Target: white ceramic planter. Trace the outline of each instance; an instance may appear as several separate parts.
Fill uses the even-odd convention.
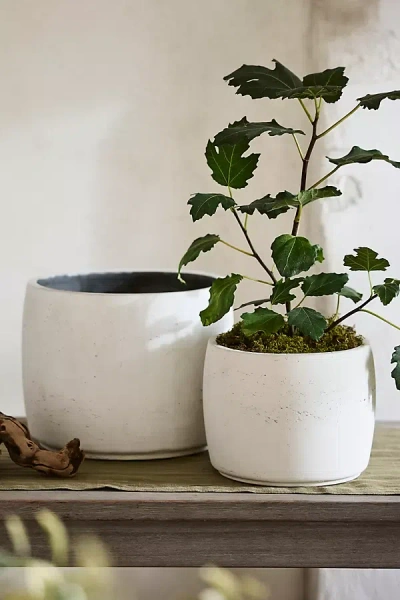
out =
[[[45,279],[28,283],[24,311],[23,340],[23,373],[25,404],[31,434],[48,448],[62,447],[70,438],[78,437],[88,457],[118,459],[138,459],[161,458],[190,454],[205,448],[205,438],[202,405],[202,375],[207,338],[230,328],[232,324],[231,313],[210,328],[203,328],[198,313],[207,306],[212,277],[201,274],[185,275],[188,286],[184,289],[173,273],[109,273]]]
[[[281,486],[313,486],[334,484],[357,478],[368,465],[374,432],[375,379],[372,351],[368,345],[347,351],[312,354],[268,354],[243,352],[219,346],[211,339],[207,348],[204,379],[204,409],[207,441],[212,465],[226,477],[254,484]]]

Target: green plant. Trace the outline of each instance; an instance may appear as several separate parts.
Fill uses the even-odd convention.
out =
[[[343,66],[308,75],[301,79],[276,60],[274,69],[244,65],[224,78],[240,95],[247,95],[254,99],[296,99],[304,111],[311,126],[311,134],[305,152],[301,147],[298,137],[306,134],[301,130],[282,126],[275,120],[264,122],[249,122],[246,117],[229,125],[208,142],[205,155],[215,181],[226,188],[226,192],[200,193],[193,195],[188,201],[193,222],[207,215],[213,215],[219,207],[230,212],[240,228],[249,250],[234,246],[216,234],[208,234],[195,240],[181,259],[179,266],[179,278],[183,267],[193,261],[203,252],[208,252],[219,242],[255,259],[266,274],[266,279],[255,280],[270,289],[268,297],[248,302],[241,306],[254,305],[255,311],[241,314],[241,329],[245,335],[251,336],[259,332],[274,334],[289,328],[289,335],[295,334],[318,340],[357,312],[366,312],[399,329],[400,328],[367,308],[372,301],[379,300],[386,306],[399,294],[400,280],[388,276],[382,283],[372,285],[371,272],[386,271],[390,263],[368,247],[360,247],[344,257],[344,265],[351,271],[364,271],[368,274],[369,292],[368,298],[362,301],[362,294],[347,285],[348,273],[320,273],[304,276],[305,272],[324,260],[323,248],[298,235],[303,212],[309,204],[318,200],[341,195],[341,191],[330,185],[321,186],[334,173],[347,165],[356,163],[363,164],[377,160],[384,161],[399,169],[400,164],[375,149],[368,150],[355,146],[345,156],[327,159],[333,166],[329,172],[311,185],[308,181],[308,171],[311,157],[317,143],[361,108],[372,110],[378,109],[384,99],[400,100],[400,90],[376,94],[368,94],[359,98],[355,107],[325,130],[319,131],[320,116],[324,106],[338,101],[348,81]],[[233,196],[233,190],[244,188],[253,176],[260,154],[248,153],[251,141],[264,133],[274,136],[289,135],[294,140],[300,159],[301,169],[299,190],[295,192],[283,191],[273,197],[268,194],[245,205],[238,205]],[[248,219],[256,212],[272,220],[289,211],[294,211],[292,230],[279,236],[271,244],[271,255],[266,261],[256,249],[248,231]],[[209,305],[200,314],[203,325],[207,326],[219,320],[232,307],[237,286],[244,279],[252,279],[241,274],[233,273],[226,277],[215,280],[211,288]],[[322,313],[304,305],[309,297],[337,295],[337,308],[333,319],[328,320]],[[400,346],[396,346],[392,356],[395,367],[392,372],[396,387],[400,390]],[[339,317],[340,297],[347,297],[355,303],[354,309]],[[284,315],[272,309],[280,305],[285,305]],[[300,290],[301,298],[293,308],[292,303]]]
[[[31,552],[32,548],[27,530],[21,518],[16,515],[11,515],[5,519],[5,526],[13,547],[13,553],[0,552],[0,569],[16,568],[24,569],[16,578],[17,590],[7,590],[7,585],[1,580],[1,600],[99,600],[120,597],[114,587],[116,580],[115,574],[111,568],[111,562],[107,549],[99,539],[92,537],[84,537],[71,544],[66,527],[56,514],[44,509],[36,514],[36,520],[47,536],[51,552],[51,560],[41,560],[33,557]],[[260,581],[246,574],[239,575],[214,566],[207,566],[200,570],[200,578],[206,585],[196,598],[200,600],[266,600],[269,596],[268,590]],[[75,565],[79,569],[64,569],[70,565],[69,556],[72,550],[75,556]],[[130,593],[129,599],[137,598]]]
[[[8,600],[106,600],[112,596],[112,574],[110,558],[106,548],[99,539],[92,537],[84,537],[70,544],[66,527],[55,514],[47,510],[40,510],[36,515],[37,522],[47,536],[51,553],[51,561],[34,558],[27,529],[19,516],[11,515],[4,521],[13,549],[12,553],[0,551],[0,569],[15,568],[22,569],[15,581],[17,589],[8,590],[2,581],[1,599]],[[75,557],[74,565],[79,569],[66,569],[62,567],[71,566],[69,558],[71,550]]]

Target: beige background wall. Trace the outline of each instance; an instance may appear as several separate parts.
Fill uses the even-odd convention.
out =
[[[227,214],[193,227],[186,203],[192,192],[215,189],[203,156],[206,141],[231,121],[246,115],[262,119],[276,118],[284,124],[300,126],[303,116],[296,104],[278,102],[273,105],[239,97],[221,79],[244,62],[267,62],[276,57],[300,72],[307,71],[307,31],[309,14],[307,0],[168,0],[2,0],[0,7],[0,72],[3,83],[0,98],[0,199],[3,217],[0,222],[0,267],[2,278],[0,301],[0,410],[18,415],[23,412],[20,376],[20,324],[25,281],[39,274],[108,269],[175,268],[184,250],[197,235],[218,231],[234,243],[243,244]],[[269,139],[262,142],[267,150],[256,177],[239,198],[244,201],[297,184],[298,155],[288,140]],[[197,267],[223,274],[234,269],[255,275],[259,272],[249,259],[221,249],[198,263]],[[271,572],[265,575],[273,584],[274,600],[299,600],[302,595],[302,572]],[[175,572],[162,571],[156,578],[143,572],[140,579],[143,592],[153,584],[162,589],[170,588],[171,598],[181,585]],[[275,222],[259,222],[253,226],[261,250],[267,250],[277,230]],[[194,575],[186,573],[187,585],[194,585]]]
[[[316,69],[344,65],[350,81],[345,91],[340,109],[336,104],[325,111],[330,123],[355,106],[355,99],[365,94],[400,89],[400,4],[393,0],[314,0],[311,13],[313,36],[312,60]],[[359,246],[369,246],[388,259],[392,268],[384,275],[397,277],[400,273],[399,203],[400,193],[400,171],[384,163],[377,162],[366,165],[354,165],[342,169],[329,181],[343,190],[343,196],[315,206],[313,225],[322,237],[327,261],[323,267],[338,269],[342,264],[343,256]],[[385,101],[378,111],[360,110],[341,127],[325,138],[324,154],[331,156],[344,156],[354,144],[368,149],[377,148],[395,160],[400,160],[399,128],[400,118],[400,102]],[[377,370],[377,418],[383,420],[400,420],[400,396],[390,376],[391,367],[390,362],[393,346],[400,344],[400,332],[364,313],[354,320],[358,330],[369,338],[373,346]],[[379,301],[370,308],[400,325],[400,300],[384,308]],[[367,293],[368,288],[365,273],[354,273],[349,284]],[[380,274],[373,279],[380,283]]]
[[[262,119],[275,117],[284,124],[302,124],[303,115],[296,103],[269,103],[236,96],[221,78],[245,62],[267,62],[276,57],[301,73],[307,70],[308,0],[201,0],[81,0],[2,0],[0,7],[0,72],[3,83],[0,99],[0,199],[3,217],[0,223],[0,266],[2,277],[0,301],[0,410],[21,414],[23,410],[20,376],[20,329],[25,280],[40,274],[108,269],[175,268],[185,248],[198,235],[220,231],[229,240],[243,244],[232,217],[223,213],[193,226],[186,203],[192,193],[217,189],[203,158],[206,141],[231,121],[246,115]],[[298,157],[290,139],[266,139],[258,145],[266,148],[258,174],[238,198],[244,201],[297,184]],[[196,267],[223,274],[235,269],[251,274],[261,273],[251,259],[221,248],[198,262]],[[276,222],[259,220],[252,226],[261,250],[267,251],[276,231]]]

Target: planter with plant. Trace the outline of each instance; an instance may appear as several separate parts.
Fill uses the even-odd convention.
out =
[[[193,222],[222,208],[228,212],[243,233],[245,248],[237,248],[216,234],[208,234],[195,240],[181,259],[179,270],[218,244],[225,244],[257,261],[264,274],[258,282],[266,289],[261,298],[241,304],[241,318],[232,330],[209,341],[204,376],[204,407],[207,439],[212,463],[224,476],[252,483],[280,485],[323,485],[354,479],[366,468],[370,456],[374,427],[375,381],[372,351],[366,340],[348,325],[352,316],[360,311],[369,313],[400,329],[370,309],[373,303],[389,304],[399,293],[400,280],[390,277],[375,277],[388,269],[390,263],[368,247],[360,247],[343,257],[348,271],[364,271],[369,288],[366,296],[347,285],[349,277],[347,272],[320,272],[325,255],[321,247],[298,233],[309,203],[341,195],[341,190],[325,183],[332,174],[347,165],[381,160],[398,169],[400,164],[376,149],[366,150],[355,145],[345,156],[328,158],[331,169],[316,182],[309,181],[308,172],[311,158],[317,143],[359,109],[377,110],[385,99],[400,100],[400,91],[364,95],[352,110],[323,131],[320,125],[321,112],[326,106],[339,100],[348,81],[343,66],[300,78],[276,60],[275,69],[244,65],[224,79],[241,94],[257,99],[295,99],[306,114],[311,131],[307,144],[302,143],[304,131],[280,125],[277,121],[249,122],[246,117],[229,125],[206,144],[206,159],[214,180],[225,188],[224,192],[197,193],[188,201]],[[259,154],[248,152],[252,140],[264,133],[274,136],[288,135],[295,144],[299,155],[299,189],[293,192],[283,191],[274,196],[268,194],[243,206],[236,201],[233,191],[246,187],[257,166]],[[217,279],[211,287],[209,305],[199,314],[204,327],[216,322],[232,307],[237,287],[247,276],[234,272],[224,278]],[[293,215],[292,228],[273,240],[270,253],[262,252],[253,242],[249,225],[255,213],[266,219],[274,219],[290,211]],[[334,316],[324,315],[307,304],[312,297],[336,296],[336,310]],[[392,377],[400,390],[400,349],[394,348]],[[343,296],[355,304],[351,310],[341,315],[340,303]],[[313,275],[307,272],[319,266]]]

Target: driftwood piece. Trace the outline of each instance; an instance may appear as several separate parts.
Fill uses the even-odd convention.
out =
[[[80,440],[76,438],[71,441],[63,448],[59,451],[51,451],[40,448],[38,444],[32,440],[28,428],[22,423],[13,417],[7,416],[0,412],[0,447],[3,443],[7,449],[11,459],[18,465],[31,468],[47,475],[52,475],[60,477],[71,477],[75,475],[84,459],[84,454],[80,448]]]

